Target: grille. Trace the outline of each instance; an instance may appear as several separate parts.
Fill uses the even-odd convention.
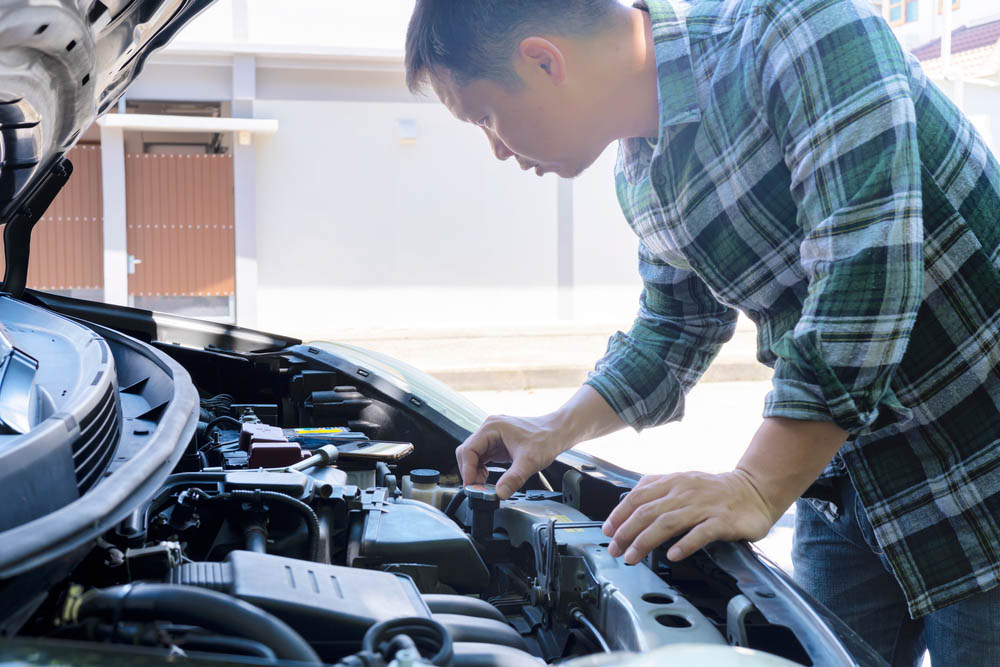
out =
[[[79,491],[81,495],[97,483],[113,457],[119,440],[119,429],[120,411],[114,386],[109,386],[108,390],[90,415],[81,421],[81,434],[72,447],[75,472]]]

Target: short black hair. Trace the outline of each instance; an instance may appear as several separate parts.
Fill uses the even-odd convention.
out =
[[[489,79],[513,89],[521,82],[510,65],[521,39],[534,34],[554,34],[564,36],[585,36],[597,33],[603,28],[613,9],[618,6],[617,0],[417,0],[408,27],[405,50],[406,82],[410,91],[419,92],[429,74],[447,70],[461,86],[475,79]]]

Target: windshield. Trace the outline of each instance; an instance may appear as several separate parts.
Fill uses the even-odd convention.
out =
[[[362,367],[373,371],[399,388],[425,401],[428,405],[470,432],[476,430],[487,416],[485,412],[475,404],[443,383],[424,372],[400,361],[372,351],[346,344],[320,341],[309,344]]]

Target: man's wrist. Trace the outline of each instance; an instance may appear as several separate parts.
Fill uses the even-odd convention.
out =
[[[626,425],[597,391],[588,385],[583,385],[564,405],[543,418],[561,452],[570,449],[577,444],[621,429]]]
[[[848,433],[831,422],[807,421],[769,417],[764,420],[734,471],[753,486],[770,512],[776,515],[776,520],[816,478],[847,438]]]

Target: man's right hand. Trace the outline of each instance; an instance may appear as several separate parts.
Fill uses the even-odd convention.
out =
[[[626,425],[590,385],[584,385],[558,410],[540,417],[490,416],[455,452],[464,484],[484,483],[487,478],[486,463],[512,463],[497,482],[497,494],[504,500],[521,488],[531,477],[549,465],[560,454],[580,442],[618,430]]]
[[[497,482],[497,494],[502,499],[506,499],[524,485],[530,477],[546,467],[563,451],[575,444],[560,442],[560,435],[550,416],[526,418],[500,415],[488,417],[480,428],[456,449],[456,456],[464,484],[484,483],[487,478],[486,463],[491,462],[512,464]]]

